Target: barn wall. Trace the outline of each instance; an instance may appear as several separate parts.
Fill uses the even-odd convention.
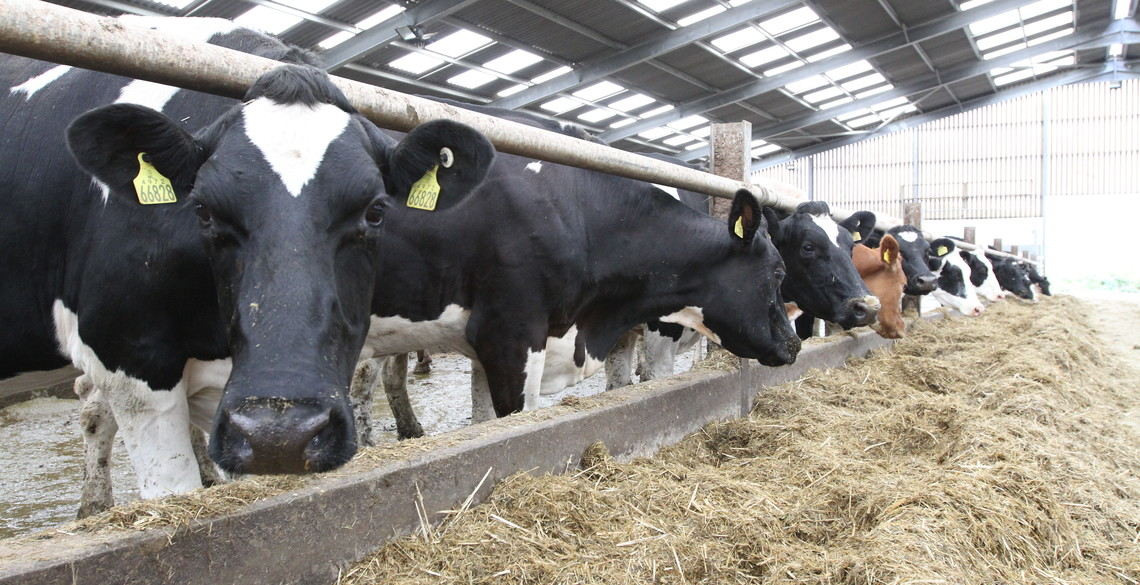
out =
[[[1129,229],[1140,213],[1140,118],[1140,80],[1126,80],[1119,89],[1110,89],[1107,83],[1070,85],[974,110],[769,168],[756,173],[798,186],[812,196],[846,208],[863,208],[901,217],[903,201],[916,197],[923,203],[924,228],[934,233],[961,236],[963,226],[977,226],[981,242],[1000,236],[1004,243],[1042,255],[1051,274],[1068,279],[1115,277],[1140,280],[1140,262],[1127,262],[1095,250],[1128,249]]]

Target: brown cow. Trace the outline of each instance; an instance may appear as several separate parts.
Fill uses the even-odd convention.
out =
[[[853,247],[852,256],[856,268],[870,292],[880,300],[881,306],[876,324],[871,325],[883,338],[900,338],[904,336],[905,323],[902,317],[901,301],[904,287],[907,281],[902,265],[898,242],[888,233],[882,239],[878,248],[870,248],[859,243]]]

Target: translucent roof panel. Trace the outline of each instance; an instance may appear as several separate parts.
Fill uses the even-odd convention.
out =
[[[759,25],[764,31],[773,36],[777,36],[790,31],[796,30],[819,20],[818,15],[811,9],[806,7],[802,7],[773,18],[760,22]]]
[[[784,86],[785,89],[794,94],[798,94],[828,85],[830,81],[822,75],[814,75],[804,79],[789,83]]]
[[[672,122],[667,125],[671,128],[678,130],[685,130],[696,126],[707,125],[709,122],[708,118],[698,115],[691,115]]]
[[[639,93],[634,93],[612,103],[608,104],[608,107],[623,112],[627,112],[655,102],[655,98]]]
[[[423,48],[455,59],[461,57],[492,43],[490,38],[471,31],[459,30],[427,45]]]
[[[390,5],[376,13],[356,23],[355,27],[365,30],[369,29],[396,16],[401,13],[406,9],[400,6],[392,6]]]
[[[796,60],[795,61],[769,69],[763,70],[763,75],[766,77],[774,76],[803,66],[803,62]]]
[[[712,40],[711,44],[724,53],[730,53],[740,49],[754,45],[768,39],[765,35],[751,26],[717,38]]]
[[[302,17],[287,13],[261,5],[257,5],[232,20],[237,24],[249,28],[262,31],[271,34],[278,34],[303,21]]]
[[[1026,44],[1030,46],[1056,38],[1072,34],[1075,14],[1072,0],[1039,0],[1020,8],[1007,11],[992,17],[970,24],[969,29],[979,50],[983,52],[983,59],[989,59],[1025,48]]]
[[[691,0],[637,0],[639,3],[652,10],[659,13],[689,1]]]
[[[815,104],[829,100],[844,94],[841,88],[834,86],[829,86],[817,91],[809,93],[803,96],[804,100],[810,103]]]
[[[672,110],[675,106],[668,104],[666,104],[648,111],[644,112],[638,116],[641,118],[650,118],[664,113]]]
[[[498,79],[496,76],[479,70],[469,70],[465,72],[450,78],[446,81],[450,84],[469,89],[474,89]]]
[[[695,13],[677,20],[677,24],[684,27],[706,19],[727,10],[725,7],[719,5]]]
[[[887,81],[882,75],[876,72],[844,82],[840,84],[845,90],[853,92],[883,83]]]
[[[532,79],[531,82],[537,84],[542,83],[549,80],[571,71],[572,69],[567,66],[562,66],[538,76]]]
[[[626,118],[610,124],[610,128],[615,128],[613,129],[619,128],[630,125],[637,121],[637,118]]]
[[[778,60],[788,56],[790,53],[782,46],[776,44],[766,48],[743,56],[739,59],[741,63],[751,68],[758,67]]]
[[[790,49],[797,52],[802,52],[808,49],[819,46],[840,38],[839,34],[830,27],[826,26],[809,33],[795,37],[786,41],[785,45]]]
[[[317,45],[323,49],[329,49],[336,46],[353,37],[355,34],[345,31],[341,31],[319,42]]]
[[[390,67],[418,75],[436,67],[446,62],[442,59],[421,53],[412,52],[392,61],[388,64]]]
[[[499,97],[506,97],[520,92],[527,89],[527,85],[520,84],[516,84],[500,91],[496,95]]]
[[[825,75],[833,81],[841,81],[872,70],[873,68],[866,59],[827,71]]]
[[[685,134],[681,134],[665,140],[664,139],[663,143],[670,146],[678,146],[697,140],[697,138],[690,135]]]
[[[815,62],[842,53],[849,51],[852,47],[845,43],[840,45],[830,48],[821,52],[815,53],[807,57],[808,62]]]
[[[544,110],[557,114],[561,114],[577,108],[581,106],[582,102],[576,99],[568,97],[559,97],[541,104],[539,107]]]
[[[618,114],[614,111],[603,108],[598,108],[591,110],[577,116],[580,119],[589,123],[597,123],[612,118]]]
[[[516,49],[504,55],[484,63],[484,67],[505,74],[511,74],[526,67],[542,61],[542,57],[528,51]]]
[[[607,81],[602,81],[573,92],[573,95],[588,101],[596,101],[619,93],[625,90],[625,88],[617,84]]]
[[[656,140],[675,133],[672,129],[665,127],[658,127],[639,133],[638,136],[647,140]]]
[[[994,0],[967,0],[959,3],[959,9],[962,11],[966,11],[989,3]]]

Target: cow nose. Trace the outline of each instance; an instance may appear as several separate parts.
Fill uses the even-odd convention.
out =
[[[220,415],[215,434],[219,456],[215,458],[223,468],[236,473],[271,474],[320,472],[335,468],[347,461],[356,450],[354,431],[335,410],[315,404],[301,404],[282,399],[260,398],[247,401],[234,408],[224,409]]]
[[[970,311],[970,316],[975,316],[973,317],[980,316],[983,312],[983,307],[979,306],[974,306]]]
[[[935,276],[931,274],[921,275],[914,278],[914,288],[923,292],[930,292],[934,290],[937,281]]]
[[[864,298],[850,300],[846,303],[853,322],[853,326],[857,326],[868,325],[874,322],[879,309],[876,297],[866,297]],[[875,299],[874,303],[869,302],[871,299]]]

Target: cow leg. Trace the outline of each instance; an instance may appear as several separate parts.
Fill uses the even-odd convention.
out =
[[[473,359],[471,377],[472,409],[472,424],[495,419],[496,415],[491,395],[489,384],[485,370],[477,359]]]
[[[185,492],[202,487],[201,477],[194,454],[189,433],[190,413],[184,384],[180,383],[168,391],[155,391],[142,381],[122,375],[112,375],[105,383],[95,379],[96,386],[104,386],[114,417],[118,424],[138,481],[140,496],[147,499]]]
[[[358,361],[349,389],[349,399],[353,412],[355,426],[357,434],[357,444],[362,447],[375,445],[372,439],[372,418],[373,386],[376,382],[378,377],[378,367],[374,359],[369,358]]]
[[[636,330],[632,330],[622,335],[617,344],[610,352],[605,361],[605,367],[607,383],[606,390],[626,386],[632,384],[632,368],[636,346],[639,336]]]
[[[388,402],[396,421],[398,439],[404,439],[422,437],[424,433],[411,405],[407,389],[407,373],[408,353],[399,353],[385,358],[381,369],[380,382],[383,386]]]
[[[427,350],[419,350],[417,353],[417,362],[415,367],[413,373],[417,375],[424,375],[429,374],[431,370],[432,358],[430,352]]]
[[[648,330],[645,336],[645,350],[646,368],[641,379],[642,382],[651,380],[664,378],[673,375],[676,353],[677,342],[667,336],[661,335],[654,331]]]
[[[83,518],[106,510],[114,505],[112,486],[110,475],[110,462],[113,446],[114,436],[118,428],[110,407],[101,389],[96,388],[88,376],[83,375],[75,380],[74,389],[81,403],[79,419],[84,441],[84,475],[79,508],[77,518]]]
[[[209,456],[207,447],[209,435],[203,430],[192,425],[189,428],[191,444],[198,467],[201,480],[204,487],[209,487],[226,483],[226,477]]]

